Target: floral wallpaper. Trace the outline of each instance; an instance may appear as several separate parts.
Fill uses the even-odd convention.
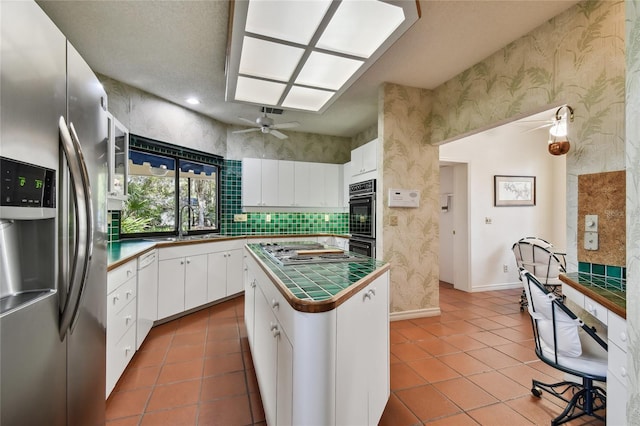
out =
[[[438,181],[438,158],[437,144],[484,130],[500,122],[510,120],[568,103],[575,109],[575,119],[568,132],[573,145],[567,157],[567,241],[569,267],[577,270],[576,238],[577,232],[577,175],[625,169],[625,124],[624,1],[587,1],[581,2],[430,92],[422,90],[385,85],[379,104],[379,132],[384,152],[384,188],[399,187],[419,187],[425,204],[431,202],[429,194],[437,195]],[[420,311],[438,308],[438,225],[431,211],[420,211],[420,215],[395,209],[384,208],[384,256],[402,276],[395,280],[392,272],[392,310]],[[398,227],[387,226],[390,214],[399,216]],[[540,149],[546,149],[544,140]]]
[[[583,1],[561,14],[435,89],[433,111],[425,124],[432,128],[432,144],[485,129],[492,124],[565,104],[571,105],[575,111],[575,120],[569,128],[569,136],[572,146],[567,156],[567,229],[568,264],[577,268],[576,239],[577,227],[577,175],[624,169],[624,85],[625,77],[624,48],[624,1]]]
[[[382,177],[378,183],[378,211],[382,211],[383,230],[382,235],[383,259],[391,263],[391,312],[423,314],[425,310],[439,313],[439,266],[438,262],[439,250],[439,165],[438,148],[430,144],[430,128],[424,125],[424,121],[431,111],[432,95],[428,90],[407,87],[386,83],[380,89],[379,116],[379,142],[383,152]],[[419,189],[421,197],[419,208],[388,208],[388,188]],[[391,217],[397,218],[397,225],[390,225]]]
[[[289,138],[282,140],[270,135],[259,132],[254,132],[238,134],[233,133],[234,130],[246,129],[246,127],[229,126],[227,133],[227,159],[238,160],[245,158],[261,158],[343,164],[350,161],[351,145],[351,138],[297,132],[289,130],[282,130]]]
[[[628,363],[629,376],[627,418],[629,424],[640,424],[640,218],[640,119],[640,51],[640,0],[626,1],[626,143],[625,147],[626,153],[627,180],[626,184],[627,234],[627,320],[629,332]]]

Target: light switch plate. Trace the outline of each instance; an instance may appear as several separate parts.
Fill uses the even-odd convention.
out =
[[[585,231],[590,232],[598,232],[598,215],[585,215]]]
[[[598,233],[596,232],[585,232],[584,237],[584,249],[587,250],[598,250]]]

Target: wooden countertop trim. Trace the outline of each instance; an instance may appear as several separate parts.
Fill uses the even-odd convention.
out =
[[[226,241],[242,239],[278,238],[295,237],[328,237],[349,238],[349,236],[342,234],[324,234],[289,234],[267,235],[251,235],[231,236],[211,237],[213,238],[191,240],[175,241],[161,241],[161,240],[154,242],[154,246],[118,260],[112,263],[107,266],[107,271],[110,271],[147,252],[155,248],[159,248],[186,245],[208,243],[222,241]],[[153,236],[148,239],[152,240]]]
[[[131,255],[118,260],[112,263],[107,266],[107,271],[110,271],[134,259],[136,259],[142,255],[156,248],[156,244],[152,246],[147,248],[141,251]]]
[[[626,310],[610,301],[603,296],[595,292],[589,288],[573,280],[564,274],[560,274],[559,277],[562,282],[568,285],[576,290],[592,299],[614,313],[623,318],[626,319]]]
[[[365,287],[390,269],[390,265],[386,264],[378,268],[368,275],[330,298],[322,301],[316,301],[302,300],[295,297],[284,284],[260,258],[252,251],[252,250],[246,249],[249,253],[271,280],[274,285],[290,305],[294,309],[301,312],[312,313],[319,313],[334,310],[360,290]]]

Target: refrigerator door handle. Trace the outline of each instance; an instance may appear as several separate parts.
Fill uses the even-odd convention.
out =
[[[75,237],[76,241],[69,286],[61,316],[59,331],[61,339],[71,330],[75,321],[88,274],[93,247],[93,221],[90,186],[88,173],[78,138],[72,123],[67,127],[64,117],[60,117],[59,126],[61,137],[61,143],[68,165],[71,183],[73,187],[73,201],[75,208],[76,223],[75,230]]]

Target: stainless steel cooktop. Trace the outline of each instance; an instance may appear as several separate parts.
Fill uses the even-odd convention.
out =
[[[345,251],[331,247],[325,247],[323,244],[311,242],[303,242],[299,243],[293,242],[285,242],[281,243],[260,243],[263,250],[275,261],[282,266],[324,263],[349,262],[362,262],[370,260],[368,257]]]

